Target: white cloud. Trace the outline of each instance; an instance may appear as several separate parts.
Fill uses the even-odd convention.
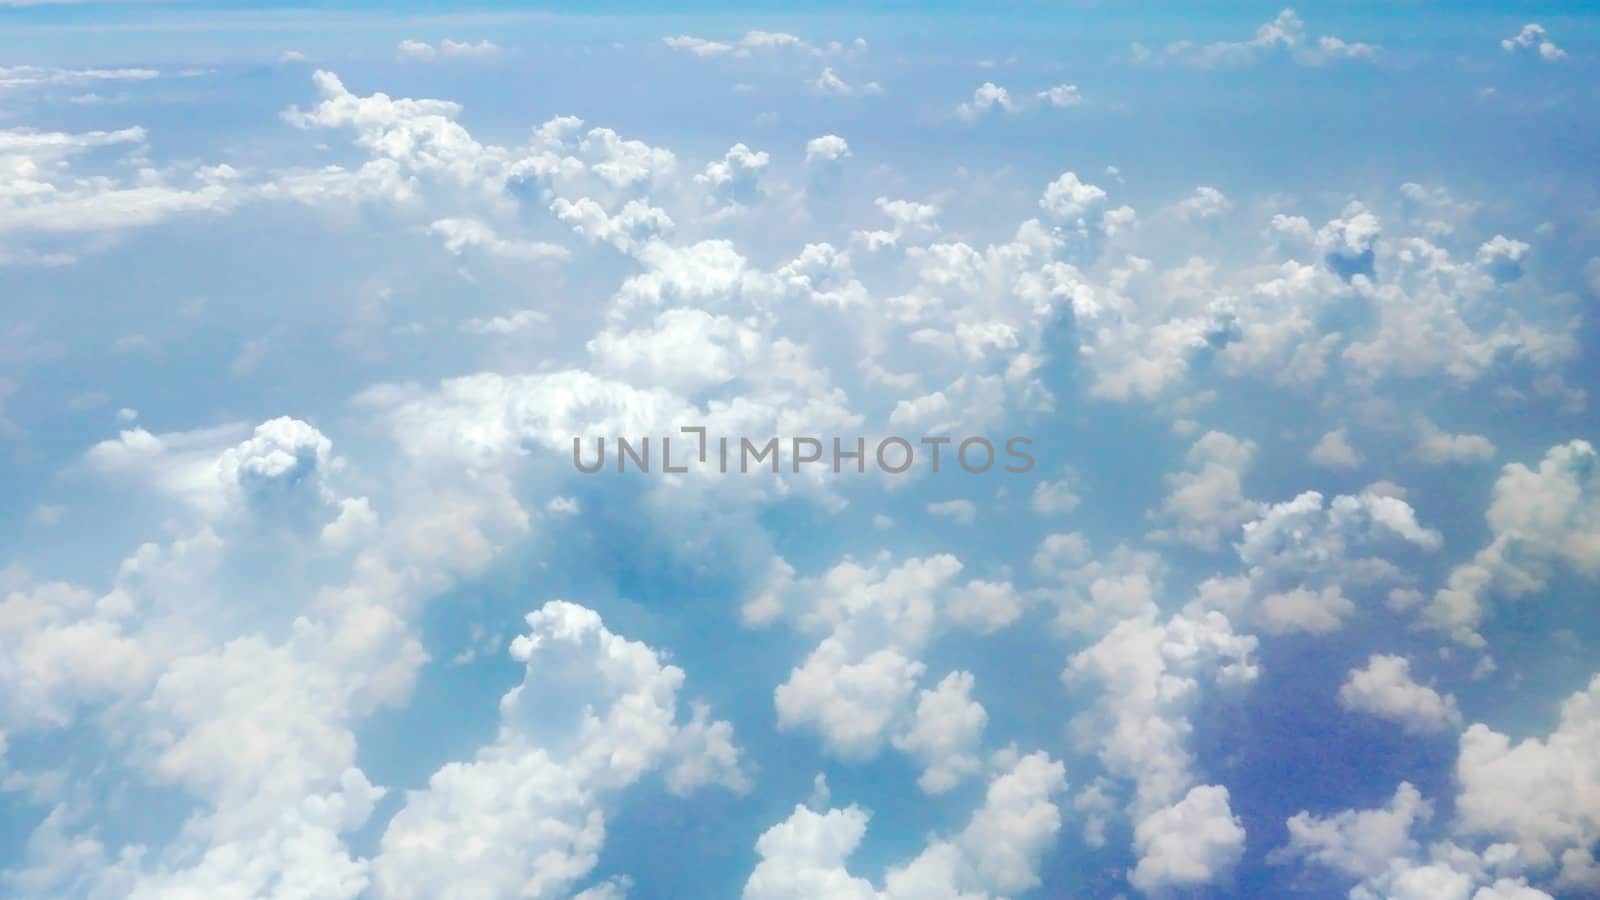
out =
[[[981,770],[981,762],[978,755],[980,740],[988,718],[983,706],[970,697],[975,678],[969,672],[953,672],[946,676],[931,690],[920,690],[914,715],[906,729],[892,738],[895,747],[920,761],[925,768],[917,783],[926,794],[940,794],[952,789],[964,778]]]
[[[228,166],[172,168],[163,172],[146,167],[136,177],[80,176],[71,169],[74,160],[97,148],[127,148],[129,160],[139,159],[148,134],[139,126],[110,131],[92,131],[79,133],[43,132],[25,128],[0,130],[0,203],[0,234],[22,232],[36,235],[118,230],[152,225],[183,214],[216,213],[228,211],[245,198],[235,179],[237,172]]]
[[[1071,479],[1064,479],[1053,482],[1041,482],[1036,485],[1031,497],[1031,507],[1038,515],[1063,515],[1069,513],[1079,505],[1080,499],[1074,491]]]
[[[815,92],[825,95],[846,97],[862,95],[877,95],[883,92],[881,86],[875,81],[866,82],[856,86],[849,84],[830,67],[825,67],[818,77],[810,85]]]
[[[1092,559],[1087,541],[1078,533],[1049,535],[1041,541],[1033,560],[1034,569],[1058,582],[1059,587],[1040,588],[1039,595],[1053,601],[1059,610],[1056,620],[1057,627],[1094,635],[1103,634],[1118,623],[1154,611],[1165,570],[1164,564],[1155,554],[1133,550],[1125,545],[1119,545],[1104,559]]]
[[[1482,724],[1471,725],[1462,736],[1455,774],[1460,787],[1455,806],[1459,830],[1469,834],[1487,835],[1515,842],[1526,865],[1539,869],[1558,867],[1560,883],[1570,890],[1600,891],[1600,867],[1592,856],[1600,836],[1600,679],[1597,675],[1584,690],[1572,695],[1562,706],[1559,726],[1546,738],[1529,738],[1517,743]]]
[[[1254,637],[1235,634],[1226,617],[1219,613],[1181,614],[1159,623],[1153,611],[1122,621],[1094,645],[1072,657],[1062,677],[1069,686],[1088,680],[1101,684],[1104,690],[1091,711],[1074,719],[1072,728],[1080,743],[1093,750],[1111,775],[1134,782],[1134,795],[1128,810],[1136,826],[1159,814],[1137,842],[1140,854],[1153,856],[1144,876],[1151,884],[1184,878],[1184,871],[1200,877],[1199,866],[1206,865],[1214,872],[1224,868],[1234,842],[1231,825],[1214,831],[1215,843],[1200,834],[1198,846],[1188,848],[1170,833],[1194,813],[1209,821],[1227,805],[1226,791],[1218,788],[1191,793],[1197,780],[1187,740],[1192,728],[1189,716],[1198,700],[1202,678],[1232,689],[1251,684],[1260,673],[1252,658],[1257,643]]]
[[[1361,457],[1349,443],[1344,427],[1325,433],[1309,453],[1309,461],[1316,465],[1327,468],[1344,469],[1353,468],[1360,465]]]
[[[469,761],[448,763],[432,776],[426,789],[410,792],[406,804],[387,825],[373,866],[378,895],[389,900],[467,893],[484,896],[565,894],[595,866],[604,838],[606,801],[655,767],[676,762],[667,783],[679,791],[714,782],[741,789],[746,783],[727,723],[709,723],[701,706],[688,724],[678,725],[676,698],[685,677],[651,648],[610,633],[591,609],[554,600],[526,617],[530,632],[513,640],[510,654],[525,665],[524,680],[501,699],[501,731]]]
[[[1423,622],[1469,645],[1482,645],[1483,639],[1476,631],[1486,614],[1490,595],[1517,598],[1543,589],[1553,562],[1562,562],[1588,578],[1600,574],[1600,467],[1595,466],[1596,451],[1584,440],[1551,447],[1535,471],[1519,463],[1507,463],[1495,484],[1493,498],[1486,516],[1493,538],[1469,561],[1457,565],[1423,612]]]
[[[1271,633],[1304,632],[1323,634],[1338,630],[1357,609],[1347,593],[1407,580],[1406,569],[1389,561],[1388,555],[1414,551],[1433,552],[1443,546],[1441,534],[1418,523],[1414,510],[1402,499],[1369,491],[1336,497],[1325,505],[1321,494],[1307,491],[1287,502],[1265,506],[1259,518],[1244,524],[1236,550],[1248,569],[1243,576],[1214,578],[1203,584],[1197,608],[1220,609],[1229,615],[1255,619]]]
[[[22,65],[18,66],[0,66],[0,90],[11,90],[64,85],[79,85],[103,81],[122,82],[140,82],[158,79],[161,74],[158,69],[132,67],[108,69],[99,68],[77,69]]]
[[[1517,34],[1500,42],[1502,49],[1511,53],[1526,51],[1536,52],[1540,59],[1550,62],[1561,60],[1567,56],[1566,52],[1549,40],[1546,29],[1538,23],[1528,23]]]
[[[663,38],[663,43],[670,48],[702,57],[709,57],[721,55],[732,52],[733,46],[729,44],[687,35],[680,35]]]
[[[1072,84],[1062,84],[1047,89],[1038,93],[1037,98],[1053,107],[1060,108],[1065,108],[1078,106],[1085,102],[1083,97],[1077,86]]]
[[[808,141],[805,150],[806,161],[809,163],[815,161],[837,161],[850,155],[848,143],[838,135],[828,134]]]
[[[1243,856],[1246,834],[1241,821],[1230,809],[1228,790],[1220,785],[1195,786],[1177,803],[1153,813],[1139,822],[1135,830],[1135,844],[1140,857],[1128,880],[1134,887],[1147,893],[1212,884],[1226,877]]]
[[[490,59],[500,57],[504,52],[503,48],[487,40],[480,40],[476,42],[458,41],[446,38],[440,41],[437,46],[411,39],[402,40],[396,49],[402,60],[427,61],[438,59]]]
[[[1422,420],[1415,456],[1423,462],[1434,465],[1487,462],[1493,459],[1497,451],[1493,443],[1485,436],[1473,434],[1451,434],[1440,429],[1429,420]]]
[[[429,227],[429,231],[440,238],[449,252],[459,257],[470,251],[478,251],[488,255],[505,259],[537,262],[563,260],[571,254],[564,246],[547,242],[508,239],[498,236],[490,226],[480,221],[461,218],[435,220]]]
[[[970,101],[960,104],[956,110],[956,115],[960,120],[970,123],[974,122],[992,109],[998,109],[1008,114],[1018,112],[1021,108],[1011,97],[1006,89],[991,82],[986,82],[974,90]]]
[[[1378,877],[1388,869],[1392,860],[1408,857],[1418,852],[1418,845],[1411,835],[1413,827],[1431,819],[1432,807],[1410,783],[1401,782],[1387,806],[1370,810],[1346,810],[1329,817],[1320,817],[1304,810],[1285,821],[1290,841],[1272,855],[1277,858],[1299,858],[1359,879]]]
[[[972,501],[961,499],[947,501],[933,502],[926,505],[925,509],[931,515],[949,520],[957,524],[967,525],[975,521],[977,513],[977,507]]]
[[[1061,175],[1047,186],[1039,201],[1039,206],[1056,218],[1066,220],[1078,219],[1105,201],[1107,195],[1103,189],[1080,180],[1074,172],[1068,171]]]
[[[1515,281],[1523,275],[1522,263],[1531,249],[1529,244],[1497,234],[1479,247],[1477,254],[1477,262],[1496,282],[1503,283]]]
[[[1412,681],[1409,660],[1395,655],[1372,654],[1365,669],[1351,669],[1338,694],[1340,705],[1346,709],[1378,716],[1399,723],[1407,733],[1416,734],[1438,733],[1459,726],[1461,717],[1454,697]]]
[[[1335,36],[1325,35],[1312,39],[1306,34],[1304,23],[1292,9],[1284,9],[1272,20],[1259,26],[1252,38],[1244,41],[1228,41],[1200,44],[1185,40],[1169,44],[1161,52],[1154,52],[1138,44],[1134,44],[1134,59],[1140,62],[1171,62],[1203,68],[1243,66],[1276,56],[1284,56],[1302,65],[1317,66],[1340,60],[1375,58],[1378,48],[1373,45],[1357,42],[1347,42]]]
[[[1174,212],[1181,220],[1194,221],[1216,218],[1232,210],[1232,202],[1219,190],[1210,186],[1199,186],[1193,195],[1174,206]]]
[[[1200,437],[1185,455],[1190,471],[1165,476],[1172,492],[1164,499],[1158,519],[1171,521],[1175,527],[1155,533],[1159,537],[1181,541],[1201,549],[1218,549],[1222,537],[1229,536],[1259,513],[1260,504],[1244,498],[1242,484],[1243,474],[1255,457],[1257,446],[1251,441],[1237,438],[1224,432],[1210,431]]]
[[[761,178],[771,160],[767,153],[753,150],[739,142],[729,149],[721,160],[710,163],[702,173],[695,176],[695,181],[707,187],[716,201],[723,204],[747,204],[759,199],[762,194]]]
[[[994,761],[1000,770],[989,784],[983,804],[954,836],[933,836],[924,850],[909,862],[888,867],[882,888],[848,871],[845,864],[864,838],[870,814],[856,806],[819,812],[799,805],[786,820],[764,831],[755,847],[760,859],[743,888],[744,900],[809,900],[817,897],[869,900],[969,900],[1024,891],[1038,885],[1037,863],[1060,829],[1060,815],[1053,797],[1065,789],[1064,767],[1041,752]]]
[[[540,310],[524,309],[509,314],[484,318],[476,317],[462,322],[459,328],[463,333],[478,335],[511,335],[537,329],[546,325],[550,317]]]
[[[711,58],[729,55],[749,59],[759,53],[769,53],[790,50],[811,56],[827,57],[866,50],[866,42],[858,37],[848,46],[836,41],[821,45],[814,45],[791,33],[751,30],[735,42],[722,42],[689,35],[677,35],[663,38],[663,43],[671,49],[703,58]]]

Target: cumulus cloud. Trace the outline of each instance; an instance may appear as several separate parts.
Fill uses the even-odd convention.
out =
[[[892,739],[895,747],[921,761],[925,769],[918,782],[920,789],[929,794],[943,793],[954,787],[965,777],[980,771],[979,742],[988,717],[982,705],[970,698],[975,676],[966,672],[951,672],[932,689],[920,691],[913,719],[905,731]]]
[[[685,675],[649,647],[611,633],[592,610],[564,601],[552,601],[526,617],[529,632],[514,639],[509,653],[525,666],[523,681],[502,697],[500,733],[470,761],[449,763],[434,774],[425,789],[411,792],[384,832],[373,870],[379,897],[420,898],[465,891],[486,895],[526,894],[543,896],[570,891],[595,865],[604,839],[605,801],[655,767],[670,765],[669,786],[683,792],[711,782],[741,789],[747,784],[726,722],[710,722],[701,706],[686,725],[678,722],[677,696]]]
[[[1245,833],[1231,811],[1225,787],[1198,784],[1187,737],[1192,729],[1189,713],[1198,699],[1202,678],[1228,688],[1251,684],[1260,673],[1252,658],[1257,639],[1234,633],[1228,619],[1220,613],[1180,614],[1160,623],[1153,611],[1122,621],[1092,647],[1074,656],[1062,677],[1070,685],[1086,681],[1098,682],[1105,689],[1092,711],[1074,720],[1073,729],[1113,776],[1134,781],[1134,796],[1127,809],[1134,823],[1135,848],[1140,860],[1131,881],[1142,890],[1205,884],[1224,877],[1241,856]]]
[[[1082,105],[1085,101],[1078,87],[1072,84],[1064,84],[1054,86],[1036,94],[1037,98],[1050,106],[1058,108],[1067,108]]]
[[[1189,470],[1165,477],[1172,490],[1163,502],[1158,518],[1173,522],[1173,527],[1154,532],[1156,538],[1180,541],[1202,549],[1218,549],[1223,537],[1228,536],[1256,515],[1261,506],[1243,496],[1243,474],[1254,458],[1257,448],[1254,442],[1237,438],[1222,431],[1209,431],[1197,440],[1185,456]]]
[[[1344,428],[1339,428],[1324,434],[1312,448],[1309,454],[1309,461],[1316,465],[1327,468],[1342,469],[1354,468],[1360,464],[1360,456],[1350,444]]]
[[[977,507],[972,501],[961,499],[946,501],[940,501],[927,504],[925,508],[930,515],[947,519],[958,524],[970,524],[975,520],[977,513]]]
[[[1600,680],[1598,676],[1562,704],[1558,727],[1545,738],[1532,737],[1517,742],[1481,723],[1470,726],[1461,736],[1455,775],[1460,786],[1456,799],[1456,813],[1461,831],[1515,842],[1524,863],[1537,869],[1557,868],[1559,883],[1578,892],[1600,890],[1600,867],[1593,855],[1600,833]]]
[[[480,252],[486,255],[503,259],[536,262],[561,260],[571,255],[565,247],[550,242],[510,239],[499,236],[490,226],[481,221],[462,218],[449,218],[435,221],[429,225],[429,232],[441,239],[446,249],[453,255],[462,256],[470,252]]]
[[[1039,206],[1055,218],[1069,220],[1080,218],[1093,208],[1104,202],[1107,196],[1105,191],[1097,186],[1081,181],[1075,173],[1068,170],[1048,185],[1039,201]]]
[[[1485,643],[1477,629],[1487,613],[1490,596],[1521,597],[1543,589],[1553,563],[1563,563],[1587,578],[1600,574],[1600,472],[1593,447],[1581,439],[1550,448],[1536,470],[1519,463],[1506,464],[1496,484],[1486,517],[1493,538],[1469,561],[1455,566],[1423,612],[1423,622],[1471,646]]]
[[[1412,828],[1431,819],[1432,807],[1410,783],[1401,782],[1387,806],[1369,810],[1346,810],[1325,818],[1303,810],[1286,821],[1289,843],[1273,852],[1276,859],[1297,858],[1361,879],[1377,877],[1388,869],[1392,860],[1408,858],[1418,851],[1418,843],[1412,836]]]
[[[771,159],[764,153],[751,149],[743,144],[733,144],[720,160],[707,164],[705,171],[695,176],[695,181],[711,189],[712,195],[725,203],[749,203],[761,196],[761,176]]]
[[[1346,41],[1334,35],[1324,35],[1313,38],[1307,34],[1304,23],[1292,9],[1284,9],[1274,19],[1259,26],[1251,38],[1241,41],[1224,41],[1202,44],[1187,40],[1172,43],[1157,52],[1138,44],[1133,45],[1134,61],[1152,63],[1173,63],[1203,68],[1237,67],[1275,58],[1287,58],[1301,65],[1318,66],[1342,60],[1369,60],[1376,57],[1379,48],[1371,44]]]
[[[1008,114],[1018,112],[1021,108],[1012,98],[1006,89],[992,82],[986,82],[973,91],[972,99],[959,105],[956,110],[956,117],[965,122],[972,123],[992,110],[998,110]]]
[[[1403,657],[1374,653],[1364,669],[1351,669],[1338,694],[1339,703],[1346,709],[1373,715],[1398,722],[1407,733],[1424,734],[1441,732],[1459,725],[1461,717],[1454,697],[1412,680],[1409,661]]]
[[[830,134],[809,140],[806,145],[805,154],[807,162],[820,161],[832,162],[840,160],[850,155],[848,143],[842,138],[836,135]]]
[[[1227,876],[1243,856],[1246,834],[1240,819],[1231,812],[1227,788],[1219,786],[1197,786],[1189,791],[1182,800],[1149,816],[1138,823],[1135,830],[1135,844],[1140,858],[1129,879],[1134,887],[1147,893],[1173,888],[1186,888],[1216,883]]]
[[[848,83],[830,67],[826,67],[810,85],[813,91],[823,95],[846,97],[865,95],[876,95],[884,92],[877,81],[869,81],[855,85]]]
[[[1419,523],[1414,510],[1405,500],[1368,490],[1356,495],[1341,495],[1326,504],[1320,492],[1305,492],[1289,501],[1265,507],[1260,517],[1242,525],[1236,551],[1247,568],[1244,575],[1213,578],[1204,584],[1197,605],[1256,620],[1272,633],[1304,632],[1323,635],[1341,629],[1357,608],[1348,595],[1386,584],[1408,582],[1407,570],[1389,559],[1409,553],[1438,551],[1443,543],[1440,533]]]
[[[1458,463],[1480,463],[1492,460],[1497,451],[1493,443],[1485,436],[1474,434],[1454,434],[1441,430],[1432,422],[1424,420],[1420,424],[1420,432],[1415,454],[1422,462],[1434,465]]]
[[[1524,25],[1517,34],[1500,42],[1501,48],[1510,53],[1533,52],[1542,60],[1549,62],[1559,61],[1567,56],[1566,52],[1551,41],[1545,28],[1536,22]]]
[[[798,900],[815,897],[908,900],[916,898],[968,898],[1012,894],[1038,885],[1037,864],[1059,831],[1061,819],[1054,797],[1066,788],[1063,766],[1042,752],[994,759],[997,771],[988,786],[983,805],[974,811],[964,827],[951,836],[934,836],[920,854],[905,863],[890,865],[880,889],[867,879],[850,873],[845,864],[864,838],[871,814],[857,806],[819,811],[798,805],[787,819],[764,832],[755,844],[759,860],[743,887],[744,900]]]

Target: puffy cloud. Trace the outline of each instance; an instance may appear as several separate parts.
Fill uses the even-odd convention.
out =
[[[870,814],[855,806],[821,812],[797,805],[789,818],[764,832],[755,845],[760,860],[744,885],[744,900],[798,900],[815,897],[902,900],[980,900],[1026,890],[1038,885],[1037,863],[1060,829],[1060,814],[1053,797],[1065,789],[1064,767],[1040,751],[1029,755],[994,760],[999,770],[988,785],[984,802],[960,831],[947,837],[933,837],[922,852],[906,863],[888,867],[881,890],[864,878],[850,874],[845,863],[864,837]]]
[[[1459,829],[1465,833],[1487,835],[1516,843],[1522,861],[1534,868],[1558,867],[1560,883],[1575,890],[1600,891],[1600,867],[1592,856],[1600,836],[1600,679],[1599,675],[1562,705],[1559,726],[1546,738],[1528,738],[1517,743],[1483,724],[1473,724],[1462,734],[1455,774],[1459,785],[1455,808]]]
[[[1398,722],[1406,732],[1413,734],[1437,733],[1459,726],[1461,717],[1454,697],[1412,681],[1409,660],[1395,655],[1372,654],[1365,669],[1351,669],[1338,694],[1339,703],[1346,709],[1370,714]]]
[[[1063,515],[1070,512],[1078,506],[1080,499],[1073,489],[1072,481],[1068,478],[1052,482],[1041,482],[1036,485],[1031,497],[1032,510],[1041,515]]]
[[[1377,877],[1388,869],[1392,860],[1410,857],[1418,851],[1418,845],[1411,835],[1413,827],[1431,819],[1432,807],[1410,783],[1401,782],[1387,806],[1370,810],[1346,810],[1329,817],[1319,817],[1305,810],[1286,820],[1289,843],[1272,854],[1277,858],[1299,858],[1359,879]]]
[[[1010,624],[1019,618],[1027,601],[1009,581],[998,582],[973,580],[950,596],[944,604],[945,614],[954,625],[986,634],[991,633]]]
[[[1486,518],[1493,538],[1471,560],[1456,566],[1423,612],[1423,622],[1469,645],[1482,645],[1483,639],[1476,631],[1487,611],[1488,596],[1520,597],[1543,589],[1551,564],[1560,561],[1588,578],[1600,573],[1600,467],[1593,447],[1580,439],[1550,448],[1536,470],[1515,462],[1506,465],[1496,483]]]
[[[478,335],[512,335],[536,329],[548,323],[549,317],[539,310],[523,309],[509,314],[484,318],[476,317],[462,322],[458,329],[463,333]]]
[[[1302,631],[1319,634],[1339,630],[1356,607],[1345,595],[1352,590],[1406,580],[1405,570],[1389,561],[1385,554],[1409,549],[1431,552],[1443,546],[1439,533],[1418,523],[1413,509],[1402,499],[1365,490],[1362,494],[1338,496],[1325,505],[1321,493],[1306,491],[1292,500],[1265,508],[1260,518],[1242,525],[1242,537],[1236,546],[1240,560],[1248,566],[1245,576],[1235,579],[1213,579],[1211,593],[1201,592],[1200,607],[1222,609],[1232,615],[1249,615],[1252,597],[1261,605],[1255,613],[1264,628],[1275,633]]]
[[[1200,437],[1185,455],[1190,471],[1165,476],[1172,491],[1163,502],[1158,519],[1174,522],[1173,527],[1156,532],[1156,537],[1180,541],[1202,549],[1218,549],[1221,540],[1258,514],[1260,505],[1243,497],[1242,476],[1254,458],[1257,448],[1253,441],[1237,438],[1222,431],[1210,431]]]
[[[752,150],[743,143],[738,143],[729,149],[722,160],[709,163],[704,172],[694,177],[695,181],[710,189],[714,198],[725,204],[731,203],[744,204],[752,202],[761,196],[760,178],[770,161],[767,153]]]
[[[987,722],[987,714],[982,705],[970,698],[975,678],[968,672],[953,672],[943,678],[933,690],[920,690],[914,716],[906,730],[892,739],[895,747],[921,761],[925,768],[917,784],[925,793],[936,794],[951,790],[962,778],[980,771],[981,763],[977,753],[982,732]]]
[[[1492,460],[1497,452],[1493,443],[1485,436],[1474,434],[1453,434],[1444,431],[1428,420],[1422,420],[1418,442],[1415,452],[1416,457],[1425,463],[1436,465],[1459,463],[1480,463]]]
[[[1014,113],[1020,110],[1020,106],[1013,100],[1006,89],[992,82],[986,82],[973,91],[972,99],[959,105],[956,110],[956,117],[965,122],[972,123],[993,109],[998,109],[1006,113]]]
[[[132,127],[113,131],[65,132],[42,132],[26,128],[0,130],[0,235],[15,233],[46,235],[112,231],[150,226],[180,215],[227,212],[244,200],[247,192],[236,183],[237,171],[228,166],[192,166],[158,170],[145,166],[130,179],[106,175],[87,176],[73,171],[74,160],[98,148],[129,148],[128,160],[139,160],[148,135],[144,128]]]
[[[1346,59],[1372,59],[1378,48],[1369,44],[1345,41],[1335,36],[1325,35],[1312,40],[1305,32],[1304,23],[1292,9],[1284,9],[1272,20],[1258,27],[1253,37],[1243,41],[1224,41],[1201,45],[1185,40],[1169,44],[1161,52],[1154,52],[1138,44],[1134,44],[1134,59],[1141,62],[1171,62],[1203,68],[1242,66],[1276,56],[1284,56],[1302,65],[1315,66]]]
[[[1527,52],[1536,52],[1540,59],[1550,62],[1561,60],[1567,56],[1566,52],[1549,40],[1547,31],[1542,25],[1535,23],[1524,24],[1517,34],[1500,42],[1502,48],[1508,53]]]
[[[970,524],[975,520],[977,513],[977,507],[972,501],[961,499],[929,503],[925,508],[928,514],[947,519],[958,524]]]
[[[1058,219],[1070,220],[1080,218],[1092,208],[1104,202],[1107,196],[1104,190],[1094,185],[1081,181],[1074,172],[1069,171],[1064,173],[1048,185],[1039,201],[1039,206]]]
[[[609,243],[625,252],[638,253],[654,238],[672,230],[676,226],[666,212],[642,200],[630,200],[614,213],[609,212],[598,202],[586,196],[575,201],[559,196],[552,203],[551,212],[560,220],[570,225],[573,231],[591,240]]]
[[[680,753],[685,761],[672,770],[668,783],[680,791],[714,781],[741,788],[745,782],[727,723],[710,723],[701,707],[688,725],[678,725],[676,700],[685,675],[649,647],[611,633],[592,610],[564,601],[552,601],[526,617],[529,632],[512,641],[511,655],[526,665],[522,682],[502,697],[500,734],[470,761],[449,763],[432,776],[425,790],[410,792],[405,805],[387,825],[374,866],[376,892],[383,898],[432,897],[447,894],[548,896],[566,893],[595,866],[603,842],[606,799]]]
[[[1199,186],[1193,195],[1176,205],[1173,209],[1179,218],[1186,221],[1195,221],[1215,218],[1224,214],[1232,209],[1232,203],[1222,192],[1212,186]]]
[[[1353,447],[1349,444],[1345,428],[1339,428],[1324,434],[1313,447],[1309,454],[1309,461],[1316,465],[1327,468],[1343,469],[1354,468],[1360,464],[1360,456]]]
[[[84,460],[93,468],[108,475],[129,478],[213,517],[237,509],[251,509],[262,514],[313,513],[336,499],[325,479],[342,464],[332,454],[332,443],[310,424],[284,416],[258,424],[251,435],[233,444],[244,428],[236,425],[194,432],[155,435],[141,429],[123,431],[117,439],[100,442],[89,450]]]
[[[1241,821],[1230,811],[1228,790],[1220,785],[1195,786],[1177,803],[1153,813],[1138,823],[1135,830],[1135,844],[1140,857],[1128,880],[1136,888],[1149,894],[1170,888],[1183,888],[1216,883],[1227,876],[1243,856],[1246,834]]]
[[[861,95],[874,95],[882,93],[882,87],[875,81],[870,81],[855,87],[842,78],[830,67],[825,67],[817,79],[811,82],[811,88],[818,93],[825,95],[846,97]]]
[[[1085,102],[1083,97],[1077,86],[1072,84],[1062,84],[1047,89],[1038,93],[1036,97],[1050,106],[1058,108],[1065,108],[1078,106]]]
[[[1317,234],[1317,244],[1328,267],[1346,281],[1357,275],[1375,277],[1374,262],[1376,257],[1375,246],[1381,234],[1381,224],[1377,216],[1359,202],[1352,202],[1343,209],[1342,216],[1329,221]]]
[[[747,900],[800,900],[812,897],[826,897],[844,900],[876,900],[878,894],[869,881],[849,874],[843,866],[865,835],[870,814],[854,806],[820,813],[797,805],[789,818],[764,832],[757,841],[755,848],[760,860],[744,885],[742,896]]]
[[[1507,238],[1502,235],[1496,235],[1480,246],[1477,253],[1477,262],[1499,283],[1515,281],[1523,275],[1522,262],[1531,248],[1528,244]]]
[[[904,200],[892,200],[886,197],[878,197],[874,203],[894,224],[891,230],[859,230],[853,233],[852,238],[865,246],[868,251],[875,251],[888,247],[897,246],[901,240],[909,235],[925,235],[935,233],[940,229],[936,221],[940,211],[936,205]]]
[[[481,221],[463,218],[448,218],[435,221],[428,227],[431,233],[441,238],[447,250],[454,255],[461,256],[470,251],[478,251],[497,258],[537,262],[564,259],[570,254],[566,248],[549,242],[507,239],[496,234],[492,227]]]
[[[850,155],[849,145],[843,138],[833,134],[828,134],[809,140],[806,145],[805,156],[808,163],[815,161],[837,161]]]
[[[1158,556],[1119,544],[1106,559],[1092,559],[1088,543],[1080,533],[1052,534],[1041,541],[1032,561],[1036,570],[1058,582],[1059,586],[1039,589],[1041,596],[1054,602],[1059,611],[1056,620],[1057,627],[1095,635],[1103,634],[1121,621],[1153,612],[1166,568]]]
[[[819,732],[827,749],[846,759],[866,759],[876,754],[889,727],[905,706],[926,666],[892,647],[854,654],[844,641],[831,637],[824,640],[773,694],[780,728],[808,726]]]
[[[938,597],[951,587],[962,566],[954,557],[945,555],[924,559],[913,559],[895,568],[865,567],[851,561],[839,564],[814,583],[795,584],[790,590],[792,596],[777,601],[795,614],[803,628],[827,628],[828,635],[773,693],[780,727],[814,727],[830,751],[847,758],[862,759],[875,755],[889,730],[908,712],[908,702],[926,666],[916,658],[936,622]]]
[[[1254,637],[1235,634],[1227,618],[1218,612],[1176,615],[1161,623],[1152,611],[1120,622],[1094,645],[1072,657],[1062,677],[1069,686],[1086,681],[1098,683],[1105,689],[1091,711],[1075,719],[1072,727],[1112,775],[1134,781],[1135,791],[1129,810],[1136,823],[1183,800],[1196,780],[1186,739],[1193,728],[1188,716],[1198,698],[1202,678],[1231,688],[1252,683],[1260,673],[1252,658],[1257,642]],[[1187,809],[1216,811],[1215,792],[1202,792]],[[1151,832],[1153,842],[1185,814],[1180,812],[1165,816]]]

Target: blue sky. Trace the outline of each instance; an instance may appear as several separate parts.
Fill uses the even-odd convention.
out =
[[[923,898],[1325,896],[1515,900],[1600,893],[1599,436],[1593,411],[1600,281],[1600,111],[1594,93],[1600,20],[1581,3],[1027,4],[997,14],[977,4],[496,6],[0,2],[0,672],[0,896],[23,898]],[[1027,473],[830,471],[579,474],[570,442],[677,435],[684,425],[750,440],[1029,437],[1035,464]]]

